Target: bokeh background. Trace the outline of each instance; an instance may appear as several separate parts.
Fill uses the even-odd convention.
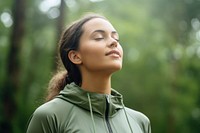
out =
[[[21,133],[25,132],[28,119],[36,108],[44,102],[44,98],[48,82],[56,71],[56,52],[57,44],[60,34],[67,25],[81,16],[88,12],[93,12],[101,14],[107,17],[118,31],[120,35],[120,42],[124,50],[124,56],[123,69],[113,75],[112,83],[114,88],[123,94],[126,106],[142,112],[148,116],[151,121],[152,129],[153,133],[200,133],[200,0],[0,0],[0,133]]]

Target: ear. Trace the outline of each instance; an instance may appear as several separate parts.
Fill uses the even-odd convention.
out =
[[[81,57],[78,51],[73,50],[69,51],[68,56],[68,57],[72,63],[77,64],[77,65],[82,63],[81,58]]]

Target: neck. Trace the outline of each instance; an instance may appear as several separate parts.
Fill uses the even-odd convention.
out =
[[[105,94],[110,94],[111,92],[111,75],[107,75],[93,74],[95,73],[91,74],[91,73],[89,74],[83,74],[82,79],[82,83],[81,88],[82,88],[87,91],[92,92],[100,93]]]

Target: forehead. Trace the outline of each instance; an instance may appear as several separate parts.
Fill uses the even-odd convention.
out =
[[[103,30],[109,32],[116,31],[115,29],[109,21],[102,18],[96,18],[92,19],[87,22],[83,25],[83,30],[84,32],[91,33],[96,30]]]

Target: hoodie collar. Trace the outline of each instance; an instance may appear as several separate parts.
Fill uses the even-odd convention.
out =
[[[105,116],[106,108],[107,108],[106,103],[110,104],[109,105],[109,116],[113,116],[118,110],[123,108],[122,97],[122,95],[113,89],[111,91],[111,95],[95,93],[86,91],[84,90],[74,83],[70,83],[72,84],[67,84],[57,97],[65,100],[73,104],[89,111],[90,111],[89,103],[88,98],[88,94],[89,94],[91,102],[91,104],[93,112],[98,114],[102,116]]]

